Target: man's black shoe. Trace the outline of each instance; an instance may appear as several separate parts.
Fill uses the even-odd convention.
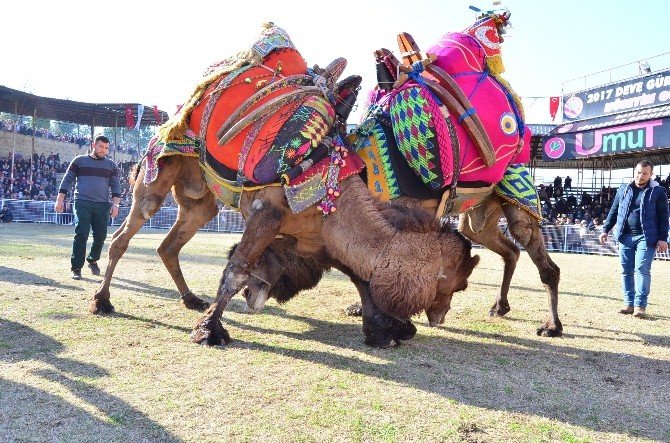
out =
[[[75,280],[79,280],[82,278],[81,274],[81,270],[77,269],[78,270],[72,270],[71,273],[71,278]]]
[[[93,275],[98,276],[101,274],[100,268],[98,267],[97,262],[89,262],[88,265]]]

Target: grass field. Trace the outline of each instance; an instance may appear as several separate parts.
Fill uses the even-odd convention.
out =
[[[360,318],[346,317],[343,309],[358,298],[354,288],[341,273],[331,272],[318,287],[281,306],[271,301],[260,315],[245,314],[243,298],[235,297],[222,318],[234,341],[226,347],[206,348],[189,343],[189,333],[199,314],[181,308],[172,282],[155,252],[166,231],[141,231],[120,263],[111,290],[116,314],[100,318],[87,314],[86,307],[100,281],[84,270],[81,282],[69,279],[69,252],[72,228],[34,224],[1,224],[0,229],[0,441],[5,442],[155,442],[415,442],[543,442],[670,441],[670,262],[654,262],[648,319],[640,320],[615,313],[620,307],[618,258],[563,254],[551,255],[562,269],[559,308],[565,334],[563,338],[538,338],[534,332],[547,313],[546,297],[535,268],[523,253],[510,290],[511,313],[501,319],[486,316],[502,277],[502,260],[486,250],[476,250],[483,258],[471,277],[469,290],[456,295],[444,327],[427,328],[425,315],[416,317],[417,336],[396,349],[378,350],[364,346]],[[194,293],[209,298],[215,293],[228,248],[240,235],[200,233],[183,249],[181,265]]]

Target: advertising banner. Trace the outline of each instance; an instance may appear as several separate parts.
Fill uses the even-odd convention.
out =
[[[630,111],[638,110],[670,103],[670,69],[651,74],[574,93],[563,96],[563,122],[575,121]]]
[[[615,118],[592,119],[589,124],[581,125],[576,131],[567,124],[555,129],[553,134],[543,137],[543,161],[576,159],[588,157],[596,157],[666,148],[670,146],[670,116],[632,121],[621,119]]]

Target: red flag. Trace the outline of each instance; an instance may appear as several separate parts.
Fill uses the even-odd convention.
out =
[[[133,129],[135,125],[134,118],[131,106],[127,105],[125,109],[126,127],[129,129]]]
[[[153,107],[153,112],[156,124],[156,125],[160,125],[162,123],[160,120],[160,116],[158,108],[155,104]]]
[[[559,107],[560,97],[550,97],[549,106],[549,111],[552,118],[552,122],[554,120],[557,113]]]

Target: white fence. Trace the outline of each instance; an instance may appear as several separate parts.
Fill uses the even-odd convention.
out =
[[[601,228],[591,231],[583,232],[577,225],[545,225],[541,229],[547,250],[554,252],[580,253],[604,255],[618,255],[618,244],[610,236],[605,246],[599,243],[598,237],[601,232]],[[69,213],[56,214],[53,208],[54,203],[50,202],[23,200],[7,200],[2,200],[2,205],[7,205],[14,212],[14,222],[46,223],[68,225],[73,224],[73,215]],[[201,229],[207,231],[234,233],[242,233],[245,228],[245,222],[240,213],[233,210],[223,209]],[[164,206],[153,217],[146,222],[145,227],[161,229],[169,229],[175,221],[177,216],[177,207]],[[130,207],[120,207],[119,216],[111,220],[111,226],[119,226],[128,214]],[[656,253],[656,258],[664,260],[670,260],[670,252],[662,253]],[[500,229],[510,238],[506,223],[501,222]]]
[[[13,212],[15,222],[46,223],[68,225],[73,224],[73,214],[69,212],[59,214],[54,211],[54,202],[46,201],[14,200],[6,199],[2,201],[2,205],[7,205]],[[238,233],[244,232],[245,227],[244,220],[239,212],[227,208],[218,212],[201,230],[208,231]],[[178,207],[164,206],[151,218],[145,223],[145,227],[161,229],[168,229],[176,222]],[[130,207],[121,207],[118,217],[111,219],[111,226],[119,226],[128,215]]]

